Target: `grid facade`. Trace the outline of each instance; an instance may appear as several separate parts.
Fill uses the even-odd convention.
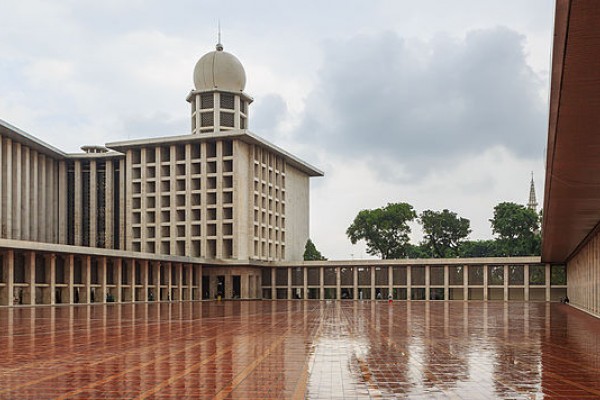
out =
[[[234,163],[233,140],[217,140],[143,147],[132,149],[127,152],[127,160],[131,191],[129,216],[131,223],[130,250],[157,254],[229,259],[234,258],[234,204],[233,199]]]
[[[284,260],[286,256],[286,218],[285,214],[286,200],[286,162],[282,157],[255,144],[252,148],[253,173],[253,258],[260,260]]]

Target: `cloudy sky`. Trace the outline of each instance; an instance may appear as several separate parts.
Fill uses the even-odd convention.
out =
[[[330,259],[367,258],[363,244],[351,245],[344,233],[359,210],[402,201],[412,204],[417,212],[447,208],[471,220],[472,239],[490,238],[493,207],[501,201],[527,202],[531,172],[535,173],[538,202],[542,201],[554,0],[430,0],[226,1],[185,0],[21,1],[0,0],[3,18],[0,28],[0,118],[65,151],[78,152],[80,146],[135,138],[189,134],[189,107],[184,98],[192,88],[192,70],[198,58],[215,47],[219,18],[225,50],[235,54],[244,65],[247,76],[246,92],[256,99],[251,107],[250,130],[306,160],[326,172],[311,183],[311,236],[319,249]],[[422,239],[417,223],[412,237],[415,243]]]

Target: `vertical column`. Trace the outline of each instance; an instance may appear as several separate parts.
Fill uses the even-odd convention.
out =
[[[431,298],[430,288],[430,284],[431,278],[430,280],[431,270],[431,266],[426,264],[425,269],[425,300],[430,300]]]
[[[444,300],[449,300],[449,267],[448,265],[444,265]]]
[[[320,267],[319,268],[319,296],[320,300],[323,300],[325,298],[324,281],[324,267],[322,266]]]
[[[547,302],[551,301],[551,265],[547,262],[545,265],[545,299]]]
[[[161,278],[161,263],[158,261],[153,261],[151,265],[151,267],[153,270],[153,281],[154,279],[153,285],[154,287],[153,292],[154,300],[159,301],[161,301],[161,292],[160,288]]]
[[[39,240],[42,236],[40,232],[39,223],[39,156],[37,151],[33,151],[32,161],[31,194],[31,223],[32,223],[30,235],[31,240],[35,241]]]
[[[5,174],[3,177],[6,183],[4,189],[2,203],[4,222],[2,236],[8,239],[13,239],[12,232],[13,210],[13,183],[12,140],[7,138],[4,144],[5,151],[4,156],[6,164]]]
[[[393,277],[393,268],[392,266],[388,266],[388,298],[390,293],[393,297],[393,282],[394,284]]]
[[[59,173],[58,180],[58,206],[59,210],[58,213],[59,217],[58,230],[58,243],[63,244],[67,243],[68,230],[67,219],[68,210],[67,209],[68,199],[67,201],[68,194],[67,175],[66,162],[62,159],[58,164]]]
[[[67,297],[65,300],[67,304],[74,304],[74,263],[74,254],[69,254],[65,256],[65,270],[67,285]]]
[[[47,222],[47,218],[49,217],[48,208],[49,207],[46,194],[47,194],[47,167],[46,156],[43,154],[39,154],[39,186],[38,195],[39,199],[37,212],[40,214],[38,218],[39,222],[38,240],[45,242],[49,241],[49,237],[47,235],[47,229],[49,225]]]
[[[5,283],[5,289],[6,296],[1,300],[3,305],[11,306],[14,305],[14,250],[10,249],[3,252],[3,279]]]
[[[130,290],[131,295],[129,300],[134,303],[137,299],[136,298],[136,261],[133,259],[127,259],[126,264],[128,267],[129,278]]]
[[[178,263],[177,268],[177,283],[178,287],[177,292],[177,301],[181,301],[183,297],[183,288],[184,284],[183,279],[183,267],[184,267],[182,263]]]
[[[25,146],[23,149],[23,159],[24,163],[23,170],[23,177],[22,208],[24,211],[22,214],[22,240],[32,240],[30,235],[31,231],[30,215],[33,210],[30,208],[31,182],[31,159],[30,154],[31,152],[29,147]]]
[[[198,288],[197,295],[195,299],[196,300],[202,300],[203,296],[203,289],[204,291],[203,284],[202,276],[203,272],[203,267],[202,265],[198,265],[195,269],[196,270],[197,278],[197,284]],[[253,297],[255,295],[251,293],[249,297]]]
[[[187,279],[188,293],[186,300],[192,300],[193,298],[193,280],[194,268],[193,264],[186,264],[187,271],[188,271],[187,275]],[[231,287],[230,291],[231,289],[232,291],[232,285]]]
[[[488,283],[489,267],[487,264],[483,265],[483,300],[486,301],[488,300],[488,291],[489,293],[488,287]]]
[[[353,275],[353,299],[355,300],[359,299],[358,290],[358,268],[355,266],[352,267]]]
[[[18,142],[14,142],[15,151],[14,158],[14,167],[13,172],[14,176],[13,199],[13,227],[12,238],[18,240],[22,239],[21,234],[22,197],[22,159],[21,144]]]
[[[191,206],[191,150],[191,146],[188,142],[185,146],[185,211],[186,215],[192,215]],[[219,222],[217,225],[217,258],[222,258],[222,255],[220,251],[222,247],[221,221],[222,217],[221,212],[222,208],[222,198],[221,185],[222,179],[217,179],[218,191],[217,198],[221,205],[217,207],[217,219]],[[191,224],[192,218],[185,218],[185,255],[188,256],[192,254],[191,247],[192,249],[191,238]],[[192,289],[190,284],[188,287],[188,300],[191,300],[191,293]],[[219,172],[221,169],[222,161],[217,162],[217,168]]]
[[[91,303],[91,256],[87,255],[83,255],[85,256],[81,256],[82,262],[82,269],[83,281],[85,286],[84,289],[82,296],[80,292],[80,299],[82,303]]]
[[[504,287],[504,291],[503,289],[504,295],[504,301],[508,301],[509,299],[509,266],[504,264],[503,269],[503,274],[504,280],[503,278]]]
[[[525,263],[523,268],[524,272],[524,301],[529,301],[530,297],[529,295],[530,289],[530,285],[529,278],[530,280],[529,268],[529,264]]]
[[[335,267],[336,277],[336,299],[339,300],[341,299],[341,267],[337,266],[339,267]]]
[[[276,291],[276,269],[272,267],[271,268],[271,299],[275,299],[277,298]]]
[[[119,184],[120,188],[119,193],[119,227],[118,227],[120,235],[119,234],[120,240],[118,246],[118,248],[123,250],[126,249],[126,232],[131,225],[126,225],[127,218],[130,218],[131,213],[129,212],[130,208],[126,208],[126,194],[131,186],[128,185],[132,182],[128,181],[126,186],[125,184],[124,186],[126,173],[125,172],[126,166],[125,159],[121,159],[119,162]],[[131,249],[130,247],[127,247],[127,251]]]
[[[407,270],[406,268],[407,276],[407,282],[406,280],[407,288],[407,300],[411,300],[412,298],[412,265],[407,265]]]
[[[114,239],[114,223],[113,225],[114,217],[114,194],[113,190],[114,186],[113,182],[114,174],[114,170],[113,161],[110,159],[106,159],[105,164],[105,200],[104,233],[103,231],[105,248],[115,248]],[[157,224],[157,230],[159,230],[160,224]],[[161,182],[157,182],[157,186],[159,186]],[[161,214],[158,210],[157,214]],[[161,169],[158,166],[157,169]],[[160,208],[156,209],[160,210]]]
[[[74,244],[81,247],[82,241],[82,173],[81,160],[75,160],[74,163],[74,231]],[[128,226],[132,226],[129,223]]]
[[[292,288],[292,268],[290,267],[288,268],[286,268],[287,274],[287,299],[289,300],[293,299]]]
[[[132,232],[131,228],[132,224],[132,194],[131,190],[132,186],[132,176],[133,154],[130,148],[126,153],[126,160],[124,164],[121,164],[121,174],[125,173],[125,185],[120,187],[128,189],[126,193],[123,189],[120,194],[122,198],[120,201],[124,202],[124,207],[121,207],[122,213],[121,220],[124,216],[123,234],[122,236],[124,240],[125,249],[130,251],[133,249],[132,242]],[[135,294],[133,289],[132,301],[135,301]]]
[[[49,291],[47,301],[46,303],[52,305],[56,304],[56,253],[51,253],[45,257],[47,275],[46,279],[49,280]]]
[[[148,301],[148,288],[149,284],[148,280],[149,276],[148,271],[149,264],[148,260],[142,260],[141,262],[140,260],[141,272],[141,276],[143,289],[142,290],[141,301],[146,302]],[[142,169],[144,168],[143,166]]]
[[[107,258],[103,256],[98,258],[98,265],[101,289],[100,287],[100,293],[97,294],[95,301],[102,303],[107,303],[107,293],[108,295],[107,287]],[[93,212],[89,214],[94,214]],[[113,272],[114,274],[114,267]]]
[[[123,303],[123,298],[122,294],[123,290],[122,285],[123,265],[122,258],[113,258],[113,270],[116,275],[115,279],[116,283],[116,291],[117,291],[115,299],[117,303]]]
[[[25,281],[28,285],[28,286],[25,292],[25,296],[24,303],[30,305],[35,305],[35,282],[35,271],[36,273],[35,262],[36,254],[32,251],[28,251],[25,255]]]
[[[303,297],[304,299],[308,299],[308,271],[307,267],[304,266],[302,267],[303,271]]]
[[[469,266],[464,264],[463,269],[463,300],[469,300]]]
[[[173,267],[174,267],[173,263],[168,262],[166,269],[167,277],[167,300],[171,301],[172,300],[172,281]]]
[[[370,272],[370,283],[371,281],[370,290],[370,299],[375,301],[376,297],[376,292],[375,294],[376,288],[375,282],[376,274],[376,270],[374,266],[369,266]]]

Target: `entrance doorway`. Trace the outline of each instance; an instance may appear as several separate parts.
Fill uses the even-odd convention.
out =
[[[210,299],[210,281],[209,276],[202,275],[202,299]]]
[[[237,275],[233,275],[232,278],[232,290],[233,288],[232,298],[237,299],[241,298],[241,276]]]
[[[225,276],[221,275],[220,275],[218,276],[217,277],[217,285],[216,296],[222,298],[224,298],[225,292]]]

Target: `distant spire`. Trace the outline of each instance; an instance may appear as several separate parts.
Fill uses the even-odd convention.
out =
[[[535,188],[533,174],[533,170],[531,173],[531,177],[530,190],[529,197],[528,208],[532,210],[537,211],[537,208],[538,204],[536,198]]]
[[[216,50],[219,51],[223,51],[224,48],[221,42],[221,33],[220,18],[218,21],[218,42],[216,46]]]

